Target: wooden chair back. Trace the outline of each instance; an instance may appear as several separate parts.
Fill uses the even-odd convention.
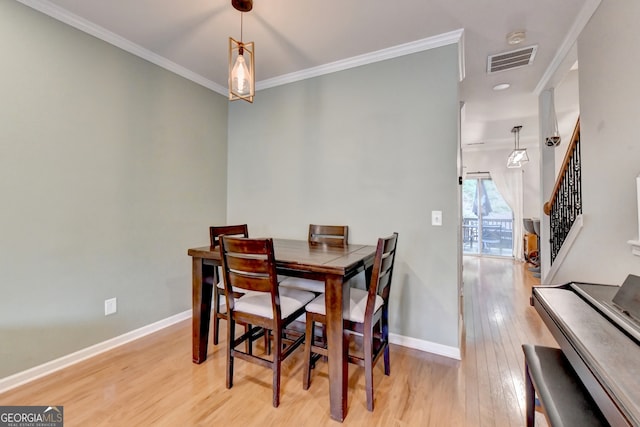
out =
[[[374,312],[376,295],[380,295],[383,298],[385,307],[388,308],[390,290],[394,265],[398,237],[398,233],[394,232],[391,236],[384,238],[379,238],[375,255],[371,278],[369,285],[367,304],[365,312],[365,319],[372,319]]]
[[[310,224],[309,227],[308,241],[313,244],[325,244],[329,246],[344,247],[348,245],[348,226],[324,225]]]
[[[280,319],[280,304],[278,292],[278,283],[272,238],[252,239],[221,235],[220,240],[220,248],[223,276],[227,297],[227,306],[230,313],[234,312],[234,300],[230,293],[233,288],[257,292],[270,293],[273,310],[273,319]]]
[[[214,267],[212,278],[213,288],[213,341],[214,345],[217,345],[219,341],[219,330],[220,320],[226,320],[227,316],[225,312],[221,312],[221,300],[226,292],[224,288],[219,285],[221,278],[217,267]],[[215,226],[209,227],[210,241],[210,246],[212,250],[219,246],[219,237],[222,235],[226,235],[248,237],[248,228],[247,224]]]
[[[212,249],[219,245],[219,236],[224,235],[248,237],[248,228],[247,224],[242,224],[238,225],[216,226],[209,227],[210,235],[210,245]]]

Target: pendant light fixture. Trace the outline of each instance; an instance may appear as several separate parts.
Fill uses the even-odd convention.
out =
[[[559,145],[561,143],[561,139],[558,127],[558,123],[555,108],[554,90],[552,90],[551,95],[549,113],[548,123],[549,129],[548,133],[545,137],[545,144],[550,147],[554,147]]]
[[[254,49],[254,43],[250,42],[244,43],[242,38],[243,22],[243,14],[248,11],[252,10],[253,0],[232,0],[232,6],[237,10],[241,12],[241,27],[240,42],[229,36],[229,79],[228,83],[229,87],[229,99],[232,101],[242,99],[252,103],[255,93]]]
[[[514,135],[514,149],[509,156],[507,162],[507,168],[518,168],[522,166],[522,163],[528,162],[529,160],[526,149],[521,149],[519,146],[519,134],[522,126],[514,126],[511,131]]]

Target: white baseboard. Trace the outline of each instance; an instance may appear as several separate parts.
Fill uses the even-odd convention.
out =
[[[43,364],[1,379],[0,380],[0,394],[9,390],[90,358],[142,337],[158,331],[179,322],[190,318],[192,313],[191,309],[170,317],[102,342]]]
[[[418,350],[450,358],[457,360],[461,360],[461,353],[459,348],[444,345],[436,343],[390,333],[389,335],[389,339],[391,343]]]
[[[192,312],[191,309],[162,320],[89,347],[10,376],[0,379],[0,394],[22,385],[60,370],[150,334],[184,320],[191,318]],[[391,343],[451,358],[461,360],[460,349],[431,342],[394,334],[389,334]]]

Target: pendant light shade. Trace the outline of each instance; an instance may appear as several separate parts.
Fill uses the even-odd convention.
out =
[[[521,164],[529,161],[527,150],[519,148],[519,134],[522,126],[514,126],[511,131],[514,135],[514,150],[510,154],[507,161],[507,168],[519,168],[523,165]]]
[[[242,99],[252,103],[255,93],[254,51],[254,42],[244,43],[229,37],[229,100],[235,100]]]
[[[229,100],[233,101],[235,100],[242,99],[252,103],[255,93],[254,47],[254,42],[244,43],[242,38],[243,26],[243,13],[252,10],[253,0],[232,0],[232,6],[241,13],[240,42],[229,36],[229,56],[228,60],[229,72],[229,79],[228,83],[229,91]]]

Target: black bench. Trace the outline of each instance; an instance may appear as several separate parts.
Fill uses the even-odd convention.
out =
[[[568,361],[560,349],[524,344],[523,348],[525,363],[526,395],[526,417],[527,427],[533,427],[536,403],[536,392],[542,411],[551,427],[569,426],[583,427],[590,426],[605,426],[609,425]]]

